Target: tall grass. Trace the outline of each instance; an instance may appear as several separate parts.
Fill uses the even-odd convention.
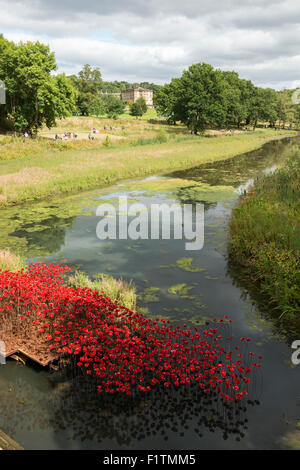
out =
[[[149,132],[147,126],[143,132],[144,125],[151,126],[144,121],[140,129],[143,138],[135,139],[136,126],[132,134],[128,131],[128,139],[94,141],[84,140],[75,142],[61,141],[57,142],[49,139],[16,139],[0,145],[0,155],[7,159],[0,161],[0,206],[6,206],[35,200],[56,195],[91,189],[102,185],[114,183],[118,180],[165,173],[172,171],[195,166],[212,161],[223,160],[258,148],[266,142],[279,137],[275,133],[270,131],[254,134],[237,134],[229,136],[220,135],[212,139],[208,139],[204,136],[191,136],[179,126],[153,126]],[[20,158],[12,157],[19,154]]]
[[[60,152],[68,150],[85,149],[90,149],[94,147],[93,142],[86,140],[55,141],[54,139],[36,138],[32,139],[15,136],[6,136],[0,140],[0,160],[22,159],[29,156],[38,155],[48,152]]]
[[[13,253],[8,250],[0,250],[0,270],[16,272],[26,267],[25,263],[21,257],[20,256]]]
[[[134,311],[136,310],[136,293],[134,285],[126,282],[121,279],[116,279],[109,275],[105,274],[98,274],[93,282],[91,279],[82,272],[76,271],[74,275],[69,278],[69,282],[71,286],[75,288],[82,287],[87,287],[98,292],[103,294],[111,299],[112,301],[117,303],[121,306],[125,307]]]
[[[233,212],[230,224],[230,253],[231,259],[240,264],[249,275],[249,279],[254,283],[265,296],[267,301],[281,319],[300,321],[300,154],[295,154],[284,168],[278,170],[273,174],[266,176],[242,199],[240,204]]]

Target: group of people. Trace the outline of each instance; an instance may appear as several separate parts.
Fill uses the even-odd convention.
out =
[[[64,135],[63,136],[59,136],[58,134],[55,135],[55,139],[56,141],[61,140],[71,140],[72,136],[72,133],[70,132],[64,132]],[[76,140],[77,138],[77,134],[75,133],[73,133],[73,140]]]
[[[109,126],[109,127],[105,125],[104,126],[104,130],[108,130],[109,129],[109,130],[114,131],[116,130],[116,128],[112,126]],[[126,130],[125,129],[125,127],[123,124],[121,127],[122,131]]]
[[[70,132],[64,132],[63,136],[61,136],[57,134],[55,135],[55,139],[56,141],[61,140],[71,140],[72,136],[72,133]],[[92,127],[88,135],[88,139],[93,141],[95,138],[95,134],[99,133],[99,132],[96,128]],[[111,126],[107,127],[109,126],[104,125],[104,131],[110,130],[111,131],[115,131],[116,129],[115,127]],[[74,131],[73,134],[73,140],[76,140],[78,136]],[[125,126],[123,124],[121,128],[123,132],[125,130]],[[25,135],[23,136],[28,137],[28,135],[26,136]]]

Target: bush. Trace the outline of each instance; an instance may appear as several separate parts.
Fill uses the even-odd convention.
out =
[[[287,165],[273,174],[266,176],[241,200],[239,205],[233,212],[230,224],[230,255],[232,260],[240,264],[248,272],[253,283],[257,285],[276,312],[279,317],[292,320],[300,319],[300,153],[288,161]]]
[[[87,287],[91,289],[96,291],[101,294],[101,293],[110,298],[113,302],[117,302],[121,306],[123,306],[132,310],[136,310],[136,294],[134,284],[125,282],[121,279],[116,279],[109,275],[105,274],[99,274],[96,276],[96,280],[93,281],[88,278],[84,273],[77,271],[69,280],[70,285],[75,288],[82,287]]]

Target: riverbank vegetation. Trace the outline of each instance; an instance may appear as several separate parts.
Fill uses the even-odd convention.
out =
[[[22,133],[36,134],[44,125],[49,129],[54,127],[57,119],[73,115],[80,116],[100,116],[115,120],[127,110],[127,114],[134,118],[140,117],[148,111],[143,95],[133,102],[123,102],[120,93],[129,89],[134,85],[127,82],[104,82],[100,68],[85,64],[77,75],[53,74],[57,69],[55,54],[46,44],[31,41],[16,43],[9,41],[0,34],[0,76],[1,86],[0,91],[2,96],[5,88],[6,99],[0,110],[0,129]],[[236,72],[217,69],[206,63],[198,63],[192,65],[182,73],[181,77],[173,78],[170,83],[162,86],[145,82],[140,85],[153,92],[155,106],[159,116],[169,123],[182,123],[192,132],[196,134],[210,128],[240,128],[244,126],[252,126],[254,130],[260,121],[272,127],[298,126],[300,121],[300,107],[297,100],[292,100],[293,90],[276,91],[270,88],[264,89],[256,86],[249,80],[241,79]]]
[[[300,153],[292,157],[284,168],[278,170],[273,174],[267,175],[255,185],[241,201],[239,205],[234,209],[230,223],[230,256],[234,263],[238,263],[248,275],[248,281],[258,287],[260,293],[264,294],[266,300],[272,308],[277,318],[285,322],[300,328],[300,187]]]
[[[84,272],[76,271],[67,278],[67,284],[76,289],[80,287],[82,288],[86,287],[101,294],[108,297],[119,305],[135,311],[137,307],[136,298],[136,289],[132,282],[127,282],[121,279],[117,279],[107,274],[100,273],[94,276],[94,280],[91,280]],[[24,260],[21,256],[16,254],[9,250],[0,250],[0,271],[4,271],[17,272],[22,270],[25,272],[27,268]]]
[[[129,142],[108,142],[107,146],[99,142],[94,147],[85,142],[82,147],[61,150],[60,146],[52,148],[52,143],[37,142],[37,146],[31,154],[18,158],[0,161],[0,203],[2,207],[66,193],[76,192],[115,182],[122,179],[146,176],[158,173],[168,173],[173,170],[187,168],[213,161],[222,160],[256,149],[272,139],[282,137],[271,130],[266,129],[252,133],[229,134],[212,137],[184,135],[174,138],[167,134],[156,133],[153,139],[146,142],[135,139]],[[8,141],[0,147],[2,152],[14,153],[20,144]]]
[[[131,282],[129,283],[121,279],[117,279],[107,274],[97,274],[94,280],[91,280],[84,272],[76,271],[69,279],[70,286],[75,288],[82,287],[86,287],[104,295],[120,305],[130,309],[136,312],[136,291],[135,286]]]
[[[25,269],[26,265],[23,259],[18,255],[14,253],[13,253],[9,250],[0,250],[0,270],[7,270],[13,272],[20,271],[18,270]]]

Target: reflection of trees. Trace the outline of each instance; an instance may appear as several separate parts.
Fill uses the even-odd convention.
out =
[[[238,440],[242,439],[247,428],[247,408],[259,402],[255,401],[244,401],[240,403],[227,403],[212,393],[206,394],[196,386],[177,389],[157,389],[147,394],[137,393],[134,397],[98,395],[95,391],[95,386],[92,381],[83,380],[79,377],[63,382],[67,377],[58,372],[50,376],[53,390],[38,390],[22,379],[17,380],[10,392],[11,385],[2,391],[0,406],[0,426],[9,434],[13,436],[19,428],[27,432],[48,429],[56,436],[60,433],[61,437],[77,441],[78,448],[83,441],[90,440],[99,444],[104,440],[110,439],[120,446],[132,446],[137,442],[155,436],[167,440],[172,432],[183,438],[186,431],[193,429],[196,439],[200,439],[204,433],[221,431],[225,440],[232,435]],[[189,445],[194,448],[197,444],[193,441]],[[61,434],[65,429],[66,435]]]
[[[193,186],[183,187],[178,190],[176,194],[176,196],[182,204],[189,204],[202,203],[204,206],[204,210],[207,210],[216,206],[218,201],[214,202],[210,202],[206,200],[203,199],[203,191],[201,191],[201,187],[195,185]]]
[[[253,177],[254,178],[260,175],[261,171],[268,167],[270,167],[277,163],[284,161],[293,148],[298,146],[296,140],[286,141],[285,139],[267,143],[261,149],[253,151],[225,160],[206,164],[186,170],[175,171],[167,175],[171,177],[189,179],[213,185],[219,185],[238,186]]]
[[[61,246],[63,246],[65,242],[65,231],[66,227],[71,227],[76,217],[69,217],[63,218],[52,215],[52,216],[38,222],[38,230],[34,229],[37,222],[24,223],[17,229],[10,234],[10,236],[26,240],[28,253],[32,257],[36,255],[49,255],[55,253],[60,250]]]

